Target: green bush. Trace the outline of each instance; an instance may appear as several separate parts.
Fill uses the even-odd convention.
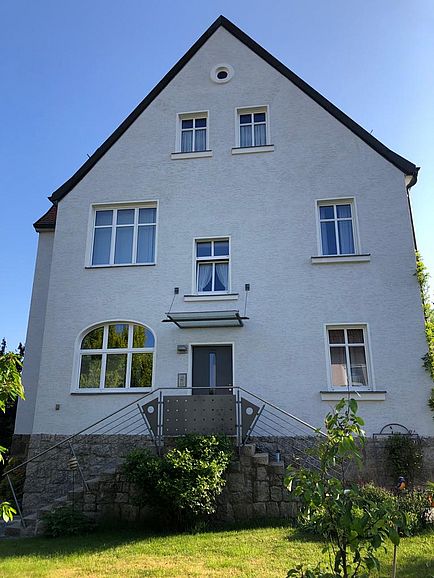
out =
[[[64,506],[51,511],[47,513],[43,516],[44,530],[44,534],[49,537],[55,537],[73,535],[79,535],[88,533],[94,530],[96,526],[95,522],[79,511],[74,510],[71,506]]]
[[[423,453],[420,440],[405,434],[395,433],[387,438],[385,444],[385,451],[387,468],[394,480],[397,480],[401,475],[412,484],[417,474],[421,471],[423,464]]]
[[[175,447],[162,457],[157,457],[147,450],[135,450],[128,455],[124,464],[124,470],[129,481],[134,482],[140,490],[139,505],[148,505],[159,512],[161,519],[169,524],[187,528],[194,528],[209,515],[215,512],[217,496],[222,492],[225,482],[223,475],[230,462],[233,449],[229,439],[217,436],[204,436],[192,434],[178,439]]]

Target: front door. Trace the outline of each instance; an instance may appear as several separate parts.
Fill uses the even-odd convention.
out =
[[[192,380],[193,394],[233,394],[231,388],[233,384],[232,345],[219,345],[217,346],[193,346]]]

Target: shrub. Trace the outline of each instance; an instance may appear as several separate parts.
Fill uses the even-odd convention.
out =
[[[412,483],[416,475],[421,471],[423,463],[423,453],[420,440],[412,438],[410,435],[396,433],[388,437],[385,443],[386,463],[392,477],[396,480],[401,476]]]
[[[215,436],[204,436],[192,434],[178,439],[175,447],[161,458],[152,454],[147,450],[135,450],[128,455],[125,461],[124,470],[129,481],[134,482],[140,489],[139,505],[147,504],[159,512],[166,523],[174,524],[180,527],[194,528],[209,515],[215,512],[217,496],[222,492],[225,482],[223,475],[230,462],[232,451],[232,444],[227,438]]]
[[[74,510],[71,506],[64,506],[51,511],[47,513],[43,516],[44,534],[49,537],[55,537],[73,535],[79,535],[88,533],[94,530],[96,526],[95,522],[79,511]]]

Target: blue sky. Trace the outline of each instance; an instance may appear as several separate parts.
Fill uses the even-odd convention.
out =
[[[75,172],[195,41],[220,13],[226,16],[290,68],[390,148],[422,167],[418,183],[411,194],[419,248],[434,277],[434,137],[434,2],[430,0],[275,0],[267,4],[254,0],[223,1],[85,0],[14,0],[0,5],[1,136],[0,143],[0,338],[5,336],[11,349],[25,338],[37,240],[31,224],[49,208],[47,197]]]

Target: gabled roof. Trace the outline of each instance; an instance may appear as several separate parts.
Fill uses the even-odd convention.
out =
[[[181,70],[221,25],[225,29],[283,75],[372,148],[406,175],[412,175],[411,186],[417,181],[418,168],[412,163],[388,148],[329,101],[304,81],[268,52],[245,33],[223,16],[219,16],[215,21],[174,66],[108,138],[77,171],[77,172],[54,192],[49,199],[55,204],[73,189],[123,134]]]

